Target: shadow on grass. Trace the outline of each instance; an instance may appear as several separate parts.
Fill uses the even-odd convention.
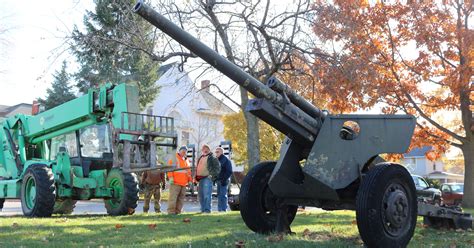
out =
[[[32,219],[50,219],[65,218],[72,219],[79,218],[98,217],[110,217],[109,215],[105,214],[89,214],[69,215],[53,215],[50,217],[36,217],[32,218],[19,214],[16,215],[0,216],[0,220],[3,219],[19,218]]]
[[[301,232],[291,236],[286,236],[282,242],[270,242],[268,236],[256,234],[250,231],[243,222],[239,213],[229,213],[227,214],[186,214],[175,216],[154,214],[112,217],[105,215],[88,215],[54,216],[50,218],[33,218],[17,217],[0,218],[0,246],[13,245],[40,246],[45,245],[54,247],[75,246],[98,246],[102,245],[121,246],[159,246],[188,247],[191,243],[192,247],[235,247],[235,242],[242,241],[246,246],[255,247],[300,247],[329,246],[334,247],[359,245],[359,240],[357,236],[348,236],[334,234],[328,231],[314,232],[313,236],[303,237]],[[327,218],[332,218],[322,222],[337,225],[344,222],[348,223],[346,215],[337,215],[299,214],[294,226],[315,225],[320,225],[320,221]],[[184,218],[189,218],[191,222],[184,222]]]

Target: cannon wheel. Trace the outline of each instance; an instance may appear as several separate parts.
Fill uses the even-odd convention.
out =
[[[246,225],[253,231],[258,233],[267,234],[276,231],[277,218],[276,203],[277,198],[273,194],[268,186],[268,182],[277,162],[271,161],[262,162],[254,166],[248,173],[243,181],[239,197],[240,205],[240,213]],[[289,225],[294,220],[297,210],[297,206],[289,205],[287,214]]]
[[[406,247],[413,235],[416,224],[417,216],[417,201],[415,185],[408,171],[403,166],[396,164],[385,163],[377,165],[370,170],[363,179],[357,194],[356,205],[356,215],[358,228],[362,239],[368,247]]]
[[[109,199],[105,199],[105,206],[108,214],[114,216],[132,214],[134,213],[136,208],[139,197],[139,189],[137,176],[133,173],[123,173],[122,170],[113,168],[108,174],[106,180],[106,186],[112,188],[115,196]]]
[[[50,217],[52,214],[55,201],[55,196],[56,188],[54,182],[54,177],[50,168],[42,164],[34,164],[29,166],[22,180],[21,193],[21,200],[22,210],[25,216],[32,217]]]

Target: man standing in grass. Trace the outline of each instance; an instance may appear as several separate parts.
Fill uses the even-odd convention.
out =
[[[157,170],[152,170],[150,171],[145,171],[142,176],[141,183],[144,184],[145,192],[145,200],[143,210],[144,213],[148,213],[150,203],[152,195],[154,198],[154,207],[156,214],[161,212],[160,200],[161,196],[161,189],[165,190],[165,184],[164,173]]]
[[[217,185],[218,203],[218,212],[224,212],[227,210],[228,198],[227,193],[231,175],[232,175],[232,165],[230,160],[223,154],[224,150],[220,147],[216,147],[215,153],[221,165],[221,169],[218,177],[216,180]]]
[[[202,147],[201,152],[202,154],[198,160],[197,164],[196,173],[196,181],[199,181],[198,192],[199,200],[201,208],[201,213],[210,213],[212,205],[211,201],[212,199],[212,181],[219,175],[220,169],[220,165],[218,159],[211,153],[209,145],[205,144]]]
[[[167,177],[170,186],[169,191],[168,210],[168,214],[179,214],[182,212],[186,191],[186,187],[192,180],[191,172],[188,161],[186,156],[187,148],[186,146],[182,146],[176,155],[176,159],[177,169],[184,169],[182,170],[173,171],[167,173]]]

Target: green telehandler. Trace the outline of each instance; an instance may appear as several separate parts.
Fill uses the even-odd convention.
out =
[[[77,200],[104,199],[105,207],[109,215],[124,215],[133,213],[137,205],[139,188],[136,172],[147,170],[157,170],[169,171],[175,168],[176,135],[173,118],[168,117],[139,114],[138,93],[136,86],[125,84],[106,84],[97,89],[90,89],[87,94],[36,115],[27,115],[19,114],[0,121],[0,200],[21,198],[22,211],[26,217],[47,217],[53,214],[68,214],[72,212]]]

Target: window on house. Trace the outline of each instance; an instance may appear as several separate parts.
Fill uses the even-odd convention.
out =
[[[184,124],[182,122],[182,118],[181,114],[180,114],[176,111],[171,111],[168,115],[168,116],[173,118],[174,120],[174,125],[178,127],[180,127]]]
[[[186,131],[183,131],[181,135],[181,144],[184,145],[188,145],[190,142],[189,143],[190,133]]]
[[[415,172],[416,168],[416,159],[414,158],[405,158],[404,163],[404,164],[411,173]]]
[[[212,124],[213,134],[215,136],[219,135],[218,134],[218,118],[213,118]]]

